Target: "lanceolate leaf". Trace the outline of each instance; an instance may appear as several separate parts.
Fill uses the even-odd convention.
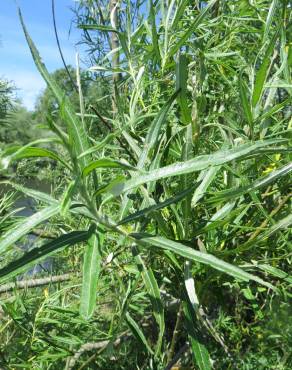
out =
[[[87,246],[85,248],[83,266],[83,274],[82,287],[80,309],[80,314],[86,319],[90,318],[94,312],[96,304],[96,300],[97,286],[100,268],[101,258],[100,252],[102,235],[93,234],[88,242]]]
[[[87,138],[84,127],[79,119],[76,115],[68,99],[64,95],[63,91],[59,87],[55,80],[52,78],[41,59],[39,53],[26,29],[20,10],[19,11],[19,15],[23,30],[28,44],[33,58],[36,66],[49,87],[56,98],[60,106],[63,106],[63,112],[67,127],[69,135],[70,142],[76,157],[82,154],[88,149],[88,145]],[[86,159],[84,156],[81,160],[82,167],[86,166]]]
[[[191,336],[191,345],[193,354],[196,362],[199,367],[200,370],[210,370],[212,369],[210,359],[209,353],[206,347],[197,337]]]
[[[280,103],[279,104],[275,104],[272,108],[262,114],[261,116],[257,117],[256,122],[260,121],[259,122],[264,120],[268,118],[274,114],[278,112],[291,103],[292,98],[291,96],[289,97]]]
[[[18,191],[23,193],[23,194],[35,199],[36,200],[46,203],[47,205],[58,204],[58,200],[43,192],[20,185],[10,181],[1,181],[0,184],[6,184],[12,187]]]
[[[190,339],[192,352],[193,354],[194,360],[200,370],[211,370],[210,357],[206,346],[204,342],[198,326],[199,325],[194,309],[189,301],[186,296],[186,301],[184,304],[184,312],[186,320],[186,328]]]
[[[202,178],[202,182],[199,184],[194,193],[192,197],[191,204],[191,208],[195,208],[198,202],[204,195],[207,190],[208,187],[214,179],[217,173],[220,169],[222,167],[218,166],[214,166],[209,169],[205,170],[201,173],[199,178]]]
[[[67,188],[63,194],[61,202],[61,207],[60,212],[62,216],[65,216],[67,213],[70,207],[72,201],[72,197],[73,197],[77,187],[79,180],[79,178],[78,178],[73,181],[70,182]]]
[[[112,133],[108,135],[101,141],[97,143],[92,147],[90,148],[85,152],[81,154],[78,158],[78,159],[88,155],[99,151],[102,149],[111,141],[116,137],[122,133],[119,132],[115,132],[117,133]]]
[[[155,118],[150,126],[146,137],[145,140],[144,146],[138,163],[138,167],[140,168],[144,167],[146,161],[149,154],[152,150],[156,144],[158,140],[160,134],[161,128],[165,121],[168,113],[179,92],[180,91],[176,91],[161,109]]]
[[[154,315],[157,322],[159,326],[159,332],[158,339],[156,347],[156,352],[157,356],[160,353],[164,334],[165,326],[164,315],[164,311],[160,294],[160,291],[157,282],[153,273],[152,269],[146,267],[142,258],[139,253],[138,249],[134,245],[133,252],[139,271],[141,271],[143,280],[146,288],[149,295],[153,310]]]
[[[211,0],[208,4],[207,6],[203,7],[203,8],[200,12],[200,13],[196,18],[190,27],[188,27],[186,31],[178,38],[176,39],[178,40],[170,49],[169,54],[169,58],[177,52],[185,43],[195,30],[201,23],[207,15],[209,11],[210,8],[214,6],[214,4],[219,0]]]
[[[252,183],[246,186],[236,188],[216,193],[215,197],[209,199],[209,202],[215,202],[223,200],[230,199],[241,196],[243,194],[260,189],[261,187],[266,186],[277,181],[281,177],[289,174],[292,170],[292,162],[278,169],[273,171],[266,176],[258,179]]]
[[[198,262],[209,265],[214,268],[238,279],[246,281],[252,280],[266,286],[271,287],[271,284],[264,281],[260,278],[245,271],[214,256],[207,253],[203,253],[186,246],[183,244],[160,237],[150,237],[146,238],[143,238],[136,242],[155,246],[159,248],[173,252],[189,260]]]
[[[273,0],[270,6],[270,7],[266,21],[264,34],[263,41],[264,42],[265,42],[269,34],[270,30],[273,20],[274,17],[278,6],[279,6],[280,2],[280,0]]]
[[[27,270],[33,265],[40,261],[44,258],[49,256],[62,248],[76,244],[86,240],[90,237],[91,230],[87,231],[75,231],[68,234],[63,235],[55,239],[50,242],[45,244],[26,253],[20,258],[10,263],[6,266],[0,269],[0,283],[7,279],[8,279]]]
[[[212,166],[217,166],[234,160],[243,158],[246,156],[256,156],[258,150],[274,143],[281,142],[281,140],[267,140],[265,141],[259,141],[252,144],[244,144],[238,147],[227,150],[220,150],[212,154],[199,156],[184,162],[180,162],[164,167],[150,171],[147,174],[134,177],[124,183],[117,184],[110,189],[111,193],[115,196],[148,182],[155,181],[160,179],[189,173],[202,170]],[[260,152],[262,155],[263,151]]]
[[[257,104],[262,94],[263,89],[267,76],[269,68],[271,61],[270,59],[273,52],[279,33],[279,29],[274,35],[269,45],[265,54],[261,65],[256,75],[252,97],[252,105],[254,108]]]
[[[100,168],[117,168],[135,171],[137,170],[137,168],[127,164],[120,161],[107,158],[103,158],[92,162],[87,166],[83,169],[83,176],[87,176],[90,173],[95,169]]]
[[[291,284],[292,284],[292,275],[286,272],[285,272],[278,268],[265,264],[257,264],[256,267],[274,276],[285,280]]]
[[[183,233],[178,233],[179,237],[188,239],[190,230],[191,218],[191,209],[190,205],[191,201],[191,194],[188,194],[183,201],[181,209],[183,217]],[[186,126],[185,131],[185,135],[184,142],[182,146],[182,151],[181,160],[184,161],[190,160],[193,156],[193,132],[192,125],[191,123]],[[186,175],[181,176],[181,188],[192,188],[193,180],[191,175],[186,174]],[[175,207],[172,205],[172,209]]]
[[[8,161],[11,162],[18,160],[20,160],[26,158],[31,158],[36,157],[49,158],[58,161],[66,167],[66,168],[71,169],[65,161],[56,153],[51,150],[46,149],[42,148],[32,147],[25,147],[20,149],[16,152],[8,157],[7,158]],[[6,159],[5,157],[4,160]]]
[[[191,121],[191,108],[188,106],[187,93],[188,67],[187,58],[185,54],[179,54],[176,69],[176,88],[179,93],[178,98],[177,96],[177,101],[180,108],[181,122],[186,125],[190,123]]]
[[[239,78],[239,87],[241,103],[245,117],[247,122],[250,127],[251,133],[252,134],[251,136],[253,137],[253,120],[250,102],[249,103],[247,91],[248,90],[246,85],[241,75]]]
[[[148,353],[153,354],[153,352],[150,347],[144,334],[135,320],[131,317],[129,313],[127,311],[126,316],[126,320],[133,334],[143,346]]]
[[[118,32],[115,28],[108,26],[99,25],[95,24],[91,25],[92,24],[81,24],[77,26],[79,27],[77,28],[88,30],[97,30],[107,32],[113,32],[118,33]]]
[[[142,217],[150,215],[153,212],[157,210],[161,209],[170,205],[178,202],[183,199],[193,191],[194,187],[194,185],[189,188],[166,200],[160,203],[155,204],[149,207],[147,207],[141,210],[131,214],[123,219],[117,225],[121,225],[141,218]]]
[[[159,46],[158,37],[156,26],[155,12],[154,5],[152,0],[150,0],[149,3],[150,8],[149,11],[149,20],[151,25],[152,41],[153,49],[158,62],[160,62],[161,58]]]
[[[31,216],[26,218],[21,222],[17,223],[17,225],[8,231],[1,237],[0,242],[0,253],[4,252],[7,248],[17,241],[22,237],[27,234],[35,227],[51,217],[59,213],[60,209],[60,204],[55,204],[50,206],[39,211]]]

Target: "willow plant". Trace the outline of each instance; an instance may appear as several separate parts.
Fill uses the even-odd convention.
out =
[[[287,258],[288,234],[292,219],[287,208],[289,197],[288,181],[292,167],[289,161],[288,132],[291,127],[291,42],[287,31],[291,24],[291,8],[286,1],[256,1],[254,6],[242,1],[215,1],[190,3],[184,0],[154,2],[149,0],[147,15],[144,6],[140,7],[140,18],[133,20],[130,1],[123,4],[118,30],[107,23],[99,24],[93,15],[79,25],[89,38],[90,33],[116,34],[120,57],[118,66],[112,66],[113,50],[91,68],[91,72],[106,71],[105,78],[118,72],[121,77],[112,88],[116,111],[109,106],[107,116],[86,114],[80,89],[80,112],[74,112],[66,95],[47,71],[20,15],[24,33],[36,66],[59,103],[59,113],[64,126],[58,126],[50,116],[47,123],[52,133],[49,139],[39,139],[23,147],[9,148],[1,154],[2,167],[6,168],[15,161],[33,157],[45,157],[58,162],[62,169],[66,184],[59,198],[10,182],[14,188],[39,202],[39,211],[12,226],[0,238],[0,252],[3,256],[22,238],[44,222],[53,218],[71,220],[72,224],[83,226],[66,233],[60,230],[60,236],[5,263],[0,270],[0,283],[9,281],[40,261],[78,244],[82,245],[83,257],[82,278],[79,303],[81,318],[94,323],[99,314],[96,305],[106,284],[119,287],[119,304],[112,317],[105,347],[117,346],[124,334],[125,325],[138,343],[143,357],[131,368],[171,368],[190,344],[194,365],[200,369],[211,369],[217,360],[210,351],[214,343],[227,351],[230,365],[234,361],[221,336],[205,314],[213,309],[207,305],[215,288],[232,296],[229,286],[238,286],[248,295],[256,287],[265,298],[277,295],[287,276],[280,266],[268,263],[275,257],[283,262]],[[73,341],[65,352],[59,353],[59,358],[71,357],[66,366],[73,369],[83,352],[71,353],[78,344]],[[92,121],[111,129],[107,137],[92,137]],[[167,323],[173,308],[177,315],[171,332]],[[49,141],[59,150],[47,149],[41,146]],[[269,244],[271,240],[279,246],[279,255]],[[89,7],[95,15],[99,14],[93,2]]]

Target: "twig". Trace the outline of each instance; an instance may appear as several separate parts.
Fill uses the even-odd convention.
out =
[[[272,210],[269,216],[270,216],[271,219],[275,214],[279,212],[279,211],[291,197],[292,193],[287,194],[282,200],[277,206],[277,207]],[[250,237],[248,240],[249,241],[255,239],[262,230],[262,229],[266,227],[269,221],[269,219],[265,219],[261,224]]]
[[[171,370],[172,368],[179,360],[183,355],[189,348],[189,343],[185,343],[175,355],[172,360],[168,363],[164,370]]]
[[[72,77],[65,61],[62,50],[60,44],[57,30],[55,12],[55,4],[54,0],[51,1],[52,8],[52,12],[54,29],[55,36],[59,52],[64,66],[72,85],[77,92],[78,94],[78,88],[75,83],[75,82]]]
[[[92,109],[95,114],[103,123],[109,130],[109,131],[113,131],[113,129],[109,122],[98,112],[94,106],[90,105],[89,108]]]
[[[96,352],[85,361],[77,370],[81,370],[85,368],[97,355],[107,348],[107,346],[111,344],[115,347],[119,346],[122,342],[126,341],[132,337],[132,334],[127,330],[120,334],[116,340],[114,341],[110,340],[106,340],[98,342],[92,343],[86,343],[82,345],[79,349],[74,355],[74,356],[70,358],[67,364],[66,370],[72,370],[76,363],[84,352],[91,351],[95,350],[97,353]],[[140,321],[141,325],[144,326],[148,326],[148,322],[142,322],[149,319],[149,317],[145,317],[144,319]]]
[[[68,364],[68,370],[72,370],[76,364],[77,362],[84,352],[93,351],[97,351],[105,349],[109,344],[110,344],[111,340],[106,340],[102,341],[93,343],[84,343],[69,361]],[[122,342],[130,338],[131,334],[127,331],[123,333],[113,342],[113,346],[115,347],[119,346]]]
[[[174,353],[175,347],[179,333],[180,325],[181,327],[182,315],[182,304],[180,304],[177,314],[177,317],[174,330],[168,355],[168,362],[170,362],[173,357]]]
[[[41,238],[50,239],[54,239],[58,236],[54,234],[40,229],[34,229],[30,231],[30,234],[32,234]]]
[[[18,281],[0,286],[0,293],[2,293],[10,291],[16,288],[17,289],[21,289],[37,287],[54,283],[62,282],[67,281],[71,279],[73,275],[72,273],[68,273],[60,275],[43,278],[24,280]]]
[[[107,120],[102,117],[102,116],[91,104],[90,107],[96,115],[104,124],[108,129],[111,132],[113,132],[113,128]],[[132,154],[129,150],[126,144],[124,144],[122,140],[117,136],[116,138],[121,146],[127,153],[131,159],[135,161],[135,159]]]

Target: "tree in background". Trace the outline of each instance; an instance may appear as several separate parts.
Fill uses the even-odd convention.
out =
[[[80,73],[81,88],[83,97],[83,103],[89,111],[92,107],[100,112],[104,111],[106,105],[104,101],[106,100],[109,93],[108,82],[106,79],[97,78],[94,73],[82,71]],[[50,89],[47,87],[44,91],[38,98],[35,107],[34,118],[38,124],[46,124],[48,117],[53,118],[57,123],[62,125],[62,119],[59,114],[59,105],[56,98]],[[76,80],[76,69],[69,65],[67,68],[70,74],[70,77],[65,68],[61,68],[51,73],[51,77],[62,87],[64,95],[69,99],[76,112],[80,112],[80,102],[77,84],[72,85],[72,81]],[[88,115],[88,123],[93,129],[97,119],[92,120]],[[99,127],[99,132],[103,132],[103,128]]]
[[[11,83],[6,80],[2,78],[1,80],[0,78],[0,119],[4,118],[8,111],[12,108],[14,99],[14,94],[15,88]]]
[[[47,87],[39,96],[36,103],[35,108],[34,114],[36,119],[39,123],[44,123],[48,114],[54,116],[59,108],[59,106],[56,100],[50,89]],[[79,107],[79,100],[78,93],[75,89],[75,86],[73,86],[70,78],[64,68],[55,70],[51,75],[54,80],[58,81],[63,90],[65,95],[69,98],[73,105],[77,111]],[[72,66],[68,66],[68,70],[74,78],[76,72]],[[83,90],[87,91],[86,90],[87,86],[84,80],[82,79]]]
[[[33,113],[28,111],[21,103],[15,95],[17,89],[14,84],[3,79],[0,82],[0,149],[10,144],[22,145],[27,143],[36,137],[36,125],[33,118]]]
[[[10,144],[22,145],[28,143],[37,137],[37,133],[39,133],[36,123],[33,117],[33,113],[29,111],[23,106],[19,105],[15,105],[13,109],[9,110],[6,115],[1,121],[0,132],[0,140],[3,146]]]

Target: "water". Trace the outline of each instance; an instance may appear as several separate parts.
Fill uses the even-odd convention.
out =
[[[28,217],[32,215],[37,211],[36,206],[36,201],[20,192],[17,193],[17,198],[14,204],[13,208],[18,211],[16,212],[16,216],[24,217]],[[22,184],[22,185],[26,187],[47,193],[50,193],[50,184],[44,181],[40,181],[36,179],[31,179]],[[33,234],[28,234],[26,238],[25,242],[20,243],[16,243],[19,247],[25,250],[29,250],[39,245],[39,240],[40,238]],[[52,259],[49,258],[37,265],[26,274],[33,275],[42,271],[47,271],[52,269]],[[10,186],[5,184],[0,184],[0,198],[4,192],[5,193],[15,190]]]

